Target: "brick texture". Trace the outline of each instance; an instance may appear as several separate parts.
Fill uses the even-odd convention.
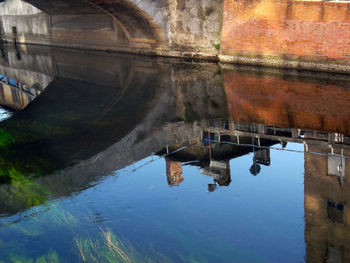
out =
[[[319,1],[267,0],[256,1],[246,0],[226,0],[224,7],[224,17],[222,37],[222,53],[226,55],[239,55],[256,57],[263,56],[271,56],[299,58],[323,61],[350,62],[350,3],[323,2]]]
[[[262,123],[266,125],[273,125],[281,127],[286,127],[307,129],[331,132],[338,132],[350,135],[350,91],[348,86],[346,86],[319,81],[308,81],[288,80],[281,78],[267,75],[243,74],[239,72],[225,71],[224,76],[225,92],[226,90],[230,118],[232,121],[249,123]]]

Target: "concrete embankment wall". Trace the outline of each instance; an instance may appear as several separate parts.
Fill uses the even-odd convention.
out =
[[[342,72],[350,72],[350,2],[297,1],[293,0],[260,0],[256,1],[240,0],[225,0],[222,40],[222,60],[228,62],[235,62],[276,66],[281,67],[304,68],[318,70],[328,70]]]
[[[16,27],[18,43],[48,45],[82,48],[104,49],[117,48],[122,45],[126,45],[125,40],[121,31],[110,16],[98,9],[91,7],[81,15],[79,9],[73,10],[68,8],[54,9],[55,13],[51,14],[38,9],[31,5],[20,0],[7,0],[0,4],[0,30],[5,40],[9,42],[13,42],[13,27]]]

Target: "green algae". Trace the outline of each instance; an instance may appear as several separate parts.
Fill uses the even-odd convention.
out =
[[[14,142],[15,142],[15,140],[13,136],[12,136],[4,130],[2,129],[0,129],[0,144],[1,150],[5,150],[3,148],[8,146],[10,144]]]
[[[60,262],[58,254],[54,250],[50,249],[46,254],[39,257],[35,259],[27,258],[23,256],[16,255],[12,255],[9,259],[10,260],[9,263],[58,263]]]

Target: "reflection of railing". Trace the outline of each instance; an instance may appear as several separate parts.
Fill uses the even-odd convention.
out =
[[[291,128],[284,128],[259,124],[237,123],[217,120],[208,125],[211,126],[202,132],[202,142],[206,145],[213,145],[217,143],[248,147],[252,147],[254,154],[254,165],[259,164],[270,165],[269,151],[270,149],[304,153],[327,157],[327,175],[335,175],[338,179],[339,185],[343,186],[343,179],[345,175],[345,167],[346,159],[350,159],[350,137],[337,133],[330,133]],[[302,143],[304,146],[304,151],[284,148],[288,142]],[[263,146],[268,141],[280,142],[282,146]],[[255,170],[250,171],[254,174]]]
[[[317,143],[318,145],[322,144],[328,146],[332,151],[336,148],[350,149],[350,137],[344,135],[339,133],[331,133],[293,128],[287,128],[257,124],[238,123],[225,121],[224,120],[220,121],[217,120],[211,123],[210,128],[203,132],[203,138],[207,137],[210,133],[210,137],[221,141],[228,137],[228,138],[233,137],[238,144],[240,144],[240,137],[251,137],[253,144],[257,143],[258,147],[262,139],[278,141],[282,143],[291,142],[301,143],[305,145],[307,152],[308,150],[308,145]]]

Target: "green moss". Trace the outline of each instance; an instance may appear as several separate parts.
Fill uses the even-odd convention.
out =
[[[0,148],[1,148],[5,147],[14,142],[15,142],[15,139],[8,133],[4,130],[2,129],[0,129]],[[2,150],[4,150],[3,148]]]
[[[58,263],[60,262],[59,257],[57,253],[51,249],[47,254],[42,256],[37,259],[36,259],[35,263]]]
[[[13,263],[59,263],[60,261],[58,255],[54,250],[50,249],[48,253],[36,259],[26,258],[28,257],[17,255],[12,255],[9,259],[10,261],[8,262]]]
[[[37,183],[30,180],[30,179],[26,178],[19,172],[11,168],[10,173],[12,177],[12,184],[8,188],[4,188],[0,191],[0,195],[5,199],[8,199],[10,203],[10,207],[11,211],[7,211],[15,213],[22,210],[25,210],[34,206],[36,206],[46,203],[49,193],[47,190]]]
[[[221,46],[218,42],[218,44],[213,43],[213,47],[218,51],[220,50]]]

